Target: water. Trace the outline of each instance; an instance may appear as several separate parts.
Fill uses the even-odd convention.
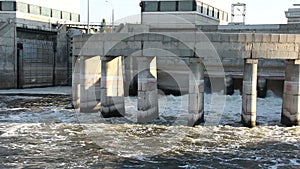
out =
[[[288,127],[280,126],[280,113],[282,100],[269,93],[269,97],[265,99],[258,99],[258,117],[259,127],[253,128],[243,128],[239,122],[240,118],[241,96],[237,94],[226,98],[226,103],[219,122],[207,119],[221,115],[213,112],[209,99],[213,98],[213,102],[221,98],[206,94],[206,119],[211,122],[194,128],[179,124],[184,124],[184,118],[179,120],[178,114],[186,114],[186,96],[178,97],[171,96],[165,97],[160,97],[160,106],[161,114],[160,118],[152,123],[142,124],[135,123],[134,106],[136,98],[127,98],[126,107],[129,112],[124,118],[101,119],[99,113],[89,114],[80,114],[74,110],[64,108],[69,102],[70,98],[63,96],[26,97],[22,96],[0,96],[0,168],[156,168],[271,168],[300,168],[300,127]]]

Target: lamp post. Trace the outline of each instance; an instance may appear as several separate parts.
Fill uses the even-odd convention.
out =
[[[112,27],[114,27],[114,7],[112,3],[107,0],[105,1],[110,4],[112,8]]]
[[[87,0],[87,4],[88,2],[87,7],[87,32],[89,35],[90,31],[90,0]]]

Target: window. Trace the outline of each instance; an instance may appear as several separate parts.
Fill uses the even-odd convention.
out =
[[[8,1],[5,1],[1,2],[1,11],[16,11],[16,2]]]
[[[142,5],[142,11],[145,12],[157,12],[158,10],[158,2],[152,1],[144,1]]]
[[[41,10],[40,12],[40,7],[35,5],[29,5],[29,13],[37,15],[41,15],[40,14]]]
[[[51,9],[49,8],[41,7],[41,15],[48,17],[51,17]]]
[[[213,17],[213,8],[210,6],[209,6],[207,14],[208,15]]]
[[[70,20],[70,16],[71,18],[70,13],[62,11],[62,19],[66,20]]]
[[[223,12],[224,13],[223,11],[219,11],[219,18],[220,20],[224,20]]]
[[[160,4],[160,11],[176,11],[176,1],[161,1]]]
[[[17,11],[24,13],[28,13],[28,5],[24,3],[18,2],[17,5]]]
[[[193,11],[194,9],[194,1],[179,1],[178,10],[181,11]]]
[[[226,21],[227,23],[228,19],[228,13],[224,12],[224,21]]]
[[[202,9],[202,13],[206,15],[208,14],[208,6],[205,4],[203,4]]]
[[[219,10],[216,8],[214,8],[213,17],[218,18],[219,18]]]
[[[71,21],[78,22],[80,21],[80,17],[79,14],[76,14],[72,13],[71,16]]]
[[[61,19],[61,11],[53,9],[52,10],[52,17],[54,18]]]

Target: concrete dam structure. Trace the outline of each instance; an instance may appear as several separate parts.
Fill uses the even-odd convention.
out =
[[[141,25],[133,25],[130,32],[124,33],[101,34],[74,36],[73,49],[74,58],[73,89],[74,104],[83,112],[101,111],[103,117],[124,116],[124,96],[128,96],[132,90],[136,90],[138,97],[137,107],[139,111],[137,115],[138,122],[150,121],[158,117],[159,112],[157,101],[158,88],[164,85],[157,82],[162,81],[177,86],[179,90],[187,90],[189,101],[188,109],[189,115],[187,125],[192,126],[199,124],[204,120],[204,77],[223,79],[223,83],[211,82],[211,87],[226,90],[231,79],[236,73],[234,66],[230,61],[242,61],[242,75],[243,79],[242,88],[243,99],[241,116],[244,126],[256,126],[256,108],[257,88],[264,86],[264,80],[260,80],[260,75],[277,73],[266,69],[259,69],[259,62],[266,60],[275,61],[283,61],[286,66],[283,77],[285,77],[283,96],[282,115],[282,123],[286,125],[300,125],[300,104],[299,75],[300,66],[299,55],[300,35],[296,34],[261,33],[235,33],[190,31],[180,32],[151,32],[147,26]],[[159,71],[169,74],[170,79],[160,79]],[[137,83],[136,89],[133,89],[133,83]]]

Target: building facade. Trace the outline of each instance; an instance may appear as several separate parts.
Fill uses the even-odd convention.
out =
[[[70,74],[72,60],[68,53],[68,46],[67,29],[65,24],[72,23],[78,23],[80,20],[79,10],[71,10],[60,3],[54,2],[55,0],[2,0],[0,3],[0,75],[1,79],[0,88],[21,88],[46,86],[63,85],[70,84]],[[72,4],[80,4],[79,0],[72,1]]]
[[[285,12],[286,16],[288,20],[288,22],[287,20],[288,24],[300,23],[300,4],[294,4],[294,8],[289,8],[288,11]]]
[[[142,20],[142,24],[150,25],[150,26],[158,28],[180,28],[193,27],[196,25],[220,25],[228,24],[228,13],[211,5],[202,2],[198,0],[143,0],[140,5],[141,6]]]

